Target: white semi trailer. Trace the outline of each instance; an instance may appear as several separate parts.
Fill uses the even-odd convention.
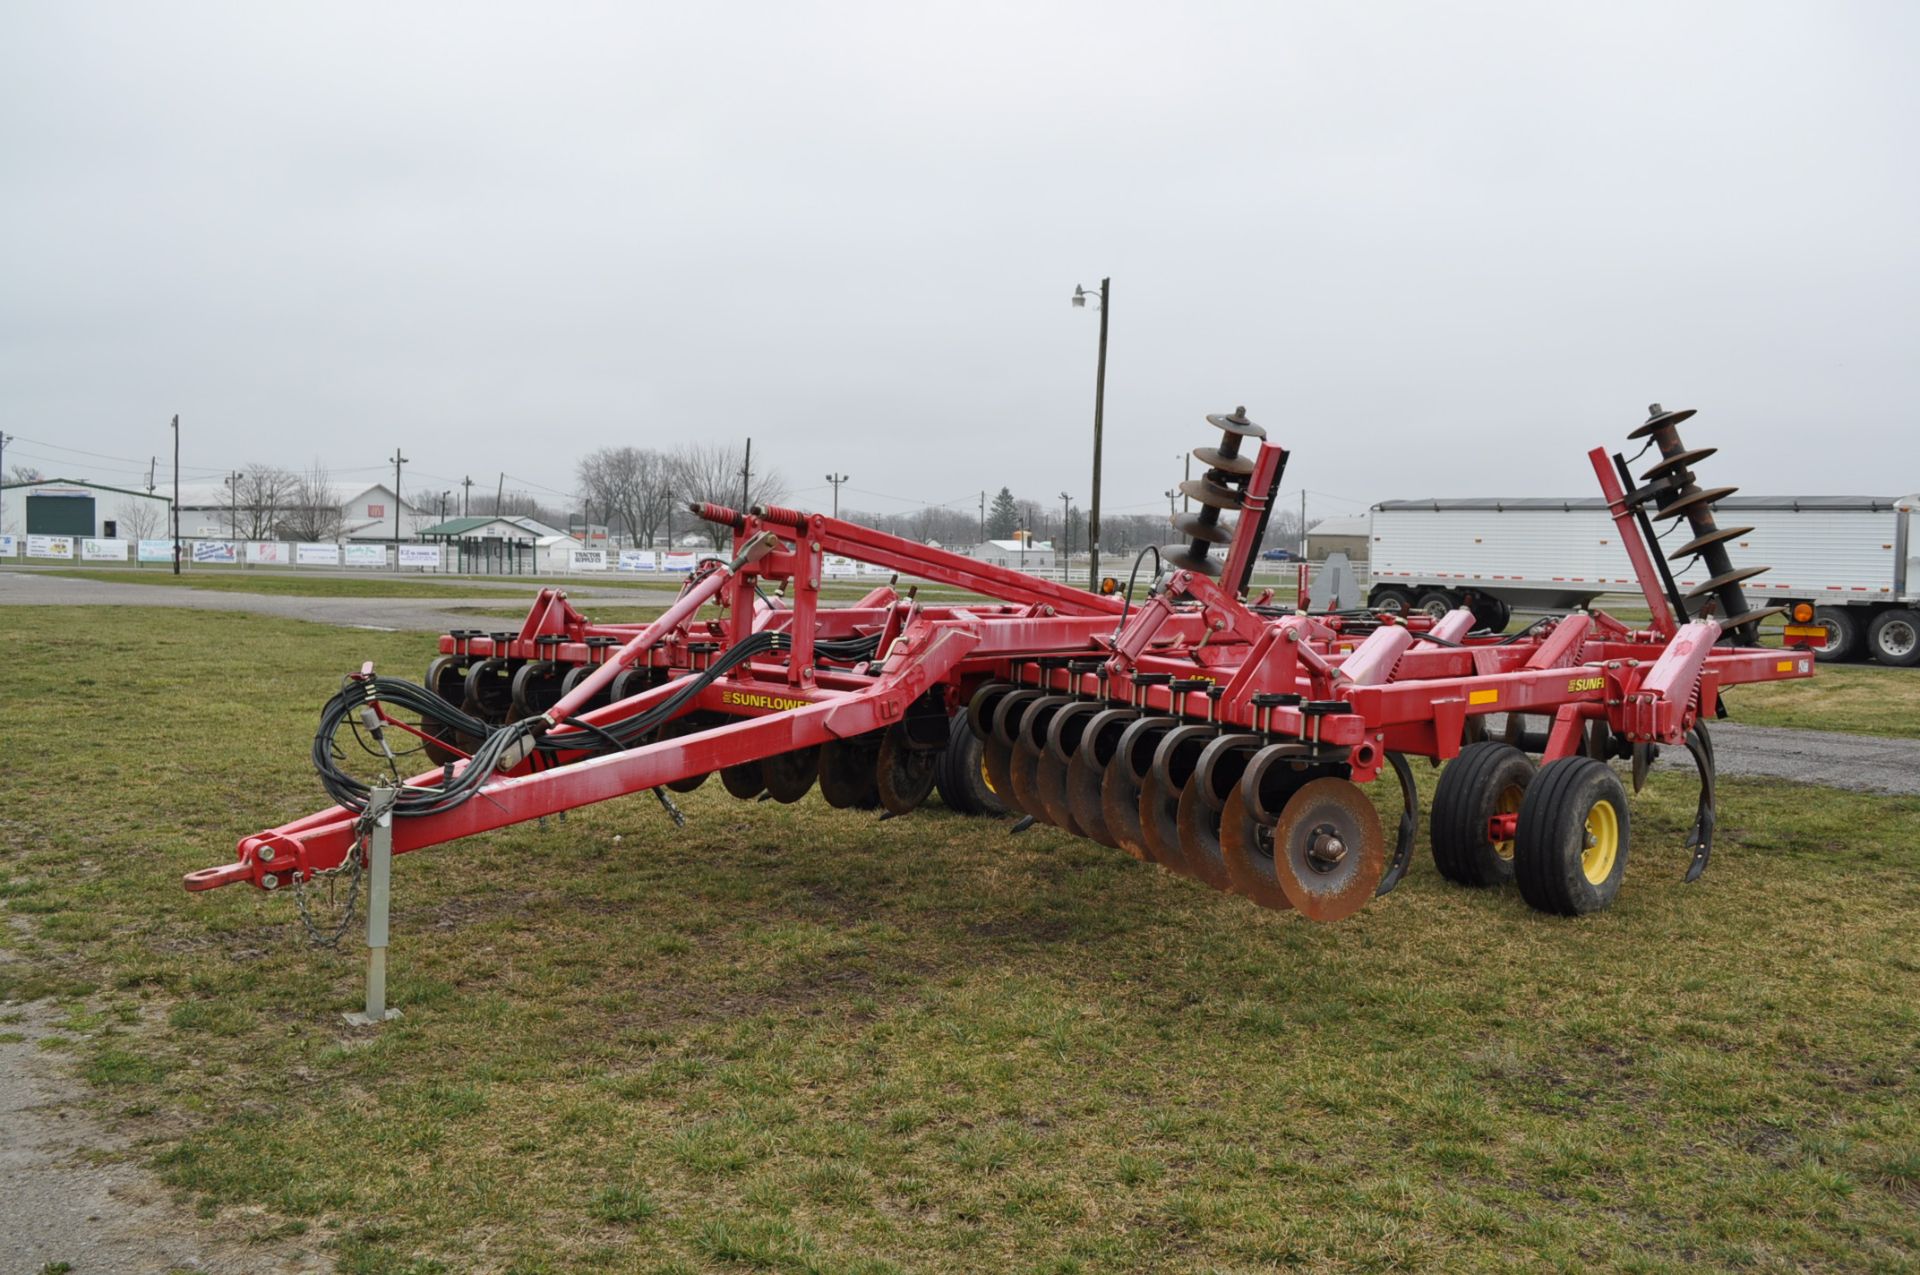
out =
[[[1602,499],[1521,498],[1382,501],[1371,509],[1369,605],[1386,611],[1418,608],[1441,613],[1465,601],[1488,624],[1504,629],[1513,608],[1560,610],[1587,605],[1600,594],[1638,590],[1619,533]],[[1913,534],[1920,495],[1903,497],[1729,497],[1714,504],[1720,526],[1749,528],[1726,545],[1735,567],[1766,565],[1772,569],[1741,584],[1752,605],[1788,606],[1791,621],[1818,626],[1825,633],[1814,649],[1829,662],[1870,654],[1885,664],[1920,665],[1920,542]],[[1711,574],[1697,560],[1670,564],[1682,593]],[[1694,534],[1682,520],[1654,525],[1670,552]]]

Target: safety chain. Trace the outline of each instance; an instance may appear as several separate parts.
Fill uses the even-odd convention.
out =
[[[315,880],[325,878],[331,880],[345,874],[350,876],[349,890],[344,911],[337,925],[329,932],[324,932],[316,921],[308,900],[306,884],[302,882],[298,871],[292,874],[292,891],[302,921],[311,941],[316,947],[335,948],[352,925],[356,914],[358,899],[367,861],[371,835],[375,820],[370,808],[363,812],[356,824],[354,845],[344,861],[334,868],[313,871],[312,876]]]

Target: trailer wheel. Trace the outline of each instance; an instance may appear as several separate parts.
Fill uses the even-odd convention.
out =
[[[1470,605],[1474,615],[1476,629],[1498,634],[1505,632],[1511,620],[1511,606],[1503,600],[1486,594],[1475,595]]]
[[[1536,772],[1532,760],[1508,743],[1489,740],[1469,745],[1441,771],[1430,816],[1430,841],[1435,866],[1446,879],[1476,889],[1501,885],[1513,879],[1515,847],[1512,837],[1495,841],[1490,834],[1490,822],[1498,815],[1516,815]]]
[[[1920,663],[1920,614],[1907,609],[1890,609],[1879,613],[1870,624],[1867,636],[1869,650],[1879,662],[1896,667],[1910,667]]]
[[[1369,608],[1374,611],[1395,614],[1403,614],[1412,609],[1412,597],[1409,591],[1399,586],[1385,585],[1374,588],[1369,599]]]
[[[1582,755],[1555,760],[1540,769],[1522,799],[1516,837],[1514,872],[1524,900],[1538,911],[1562,915],[1583,915],[1607,908],[1617,896],[1627,861],[1630,842],[1630,824],[1625,789],[1609,765]]]
[[[1425,612],[1437,620],[1442,618],[1458,606],[1457,599],[1449,592],[1439,589],[1432,589],[1421,593],[1415,603],[1416,609]]]
[[[962,709],[953,716],[948,745],[941,751],[935,781],[943,801],[949,808],[966,815],[997,816],[1004,814],[1007,808],[993,788],[984,760],[984,744],[969,725],[967,709]]]
[[[1825,663],[1843,662],[1854,658],[1859,648],[1862,635],[1859,620],[1850,608],[1818,607],[1815,612],[1814,624],[1826,631],[1827,636],[1825,642],[1812,648],[1817,661]]]

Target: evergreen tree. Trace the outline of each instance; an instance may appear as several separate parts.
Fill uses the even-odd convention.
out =
[[[1003,487],[992,501],[987,522],[988,538],[1002,540],[1012,538],[1019,521],[1019,511],[1014,498],[1007,487]]]

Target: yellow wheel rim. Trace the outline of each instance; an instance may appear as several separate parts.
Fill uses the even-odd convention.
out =
[[[1503,790],[1496,804],[1496,814],[1517,814],[1524,798],[1524,789],[1514,784]],[[1493,842],[1493,848],[1500,859],[1511,861],[1515,853],[1515,843],[1512,838]]]
[[[1585,845],[1581,858],[1582,870],[1587,880],[1594,885],[1601,885],[1610,877],[1617,861],[1619,846],[1619,822],[1618,813],[1610,802],[1603,800],[1595,803],[1588,813],[1584,823]]]
[[[988,791],[998,796],[997,789],[994,785],[990,771],[987,765],[983,751],[980,766],[980,774],[982,782]]]

